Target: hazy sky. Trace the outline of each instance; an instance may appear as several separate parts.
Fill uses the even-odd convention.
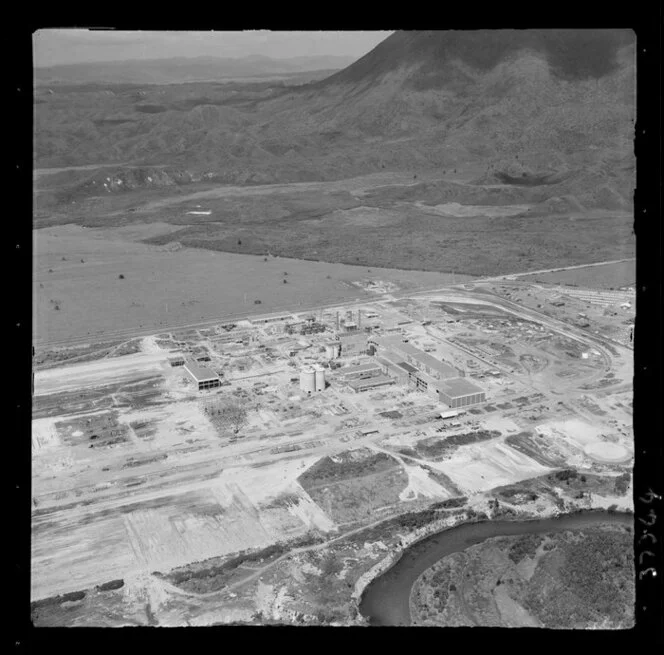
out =
[[[161,32],[139,31],[92,31],[85,29],[42,29],[33,34],[34,66],[41,67],[59,64],[134,59],[151,59],[170,57],[195,57],[199,56],[242,57],[250,55],[263,55],[276,58],[317,55],[345,55],[359,57],[366,53],[391,33],[383,31],[305,32],[238,31],[234,32]]]

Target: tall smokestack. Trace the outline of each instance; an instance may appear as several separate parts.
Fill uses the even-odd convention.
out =
[[[336,313],[336,330],[339,331],[340,327],[340,314],[338,310]]]
[[[357,320],[358,326],[358,330],[361,330],[361,309],[358,309],[358,316]]]

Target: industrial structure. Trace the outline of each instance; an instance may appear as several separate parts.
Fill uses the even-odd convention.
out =
[[[184,368],[198,386],[198,391],[219,387],[221,386],[221,380],[218,374],[206,367],[191,359],[187,359],[184,363]]]
[[[339,357],[341,350],[341,343],[338,341],[331,341],[324,343],[325,347],[326,357],[329,359],[335,359]]]
[[[324,391],[326,386],[325,368],[317,365],[312,367],[306,367],[301,370],[299,380],[300,390],[308,395],[315,392]]]
[[[315,389],[317,392],[324,391],[326,386],[325,375],[325,369],[320,366],[315,366],[314,369],[315,385]]]
[[[382,336],[369,339],[369,345],[373,345],[378,353],[385,352],[387,357],[395,361],[395,357],[410,364],[420,371],[438,380],[443,380],[463,376],[463,372],[448,364],[422,351],[409,343],[405,342],[398,336]]]
[[[442,381],[439,391],[440,400],[452,408],[463,407],[480,403],[485,402],[486,400],[485,392],[478,386],[464,378],[455,378]]]
[[[396,380],[388,376],[379,373],[378,375],[367,378],[362,378],[349,381],[348,386],[357,393],[374,389],[376,388],[395,384]]]
[[[347,381],[370,378],[379,375],[383,372],[381,366],[375,362],[371,362],[369,363],[351,366],[347,366],[339,370],[339,376],[345,381]]]
[[[304,367],[300,372],[300,377],[299,382],[301,391],[307,394],[310,394],[316,391],[316,377],[315,370],[310,367]]]
[[[381,336],[368,339],[369,347],[378,355],[376,359],[385,374],[394,378],[400,383],[413,385],[416,389],[427,393],[453,408],[466,406],[486,401],[485,392],[478,386],[465,379],[463,371],[424,352],[397,336]]]
[[[355,356],[366,354],[367,350],[367,343],[366,334],[356,329],[345,332],[340,332],[338,335],[341,348],[340,349],[340,354],[342,357]]]

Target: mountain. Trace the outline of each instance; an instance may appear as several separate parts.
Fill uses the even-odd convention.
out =
[[[80,63],[35,68],[35,80],[38,85],[71,84],[176,84],[203,81],[224,80],[230,78],[285,76],[298,73],[320,70],[335,70],[343,68],[352,62],[354,58],[346,56],[318,56],[275,59],[260,55],[253,55],[240,58],[217,58],[213,57],[173,58]]]
[[[49,89],[38,94],[36,156],[40,166],[63,166],[120,163],[181,166],[230,183],[262,183],[336,179],[383,170],[476,169],[472,184],[548,188],[555,197],[574,197],[585,206],[630,207],[634,176],[633,133],[635,114],[635,48],[633,32],[621,30],[482,30],[474,31],[395,32],[366,55],[344,69],[321,80],[303,85],[281,81],[250,84],[194,84],[165,86]],[[262,57],[234,61],[235,70],[276,65]],[[173,60],[172,68],[194,66],[192,61]],[[221,66],[220,60],[205,60],[200,66]],[[305,65],[300,59],[290,67]]]
[[[569,80],[596,79],[612,73],[619,66],[618,55],[620,48],[634,45],[634,34],[629,30],[473,30],[467,31],[418,31],[396,32],[379,44],[370,52],[343,70],[320,83],[319,87],[381,82],[396,74],[408,86],[416,90],[444,89],[458,82],[469,81],[460,71],[458,64],[475,72],[489,72],[503,62],[516,60],[524,51],[534,54],[545,60],[553,77]]]
[[[347,68],[312,82],[276,80],[133,86],[93,85],[37,87],[35,156],[38,167],[71,167],[37,179],[35,219],[39,225],[73,222],[92,227],[152,219],[172,223],[180,228],[150,242],[160,246],[171,240],[190,247],[378,266],[490,275],[629,257],[633,255],[631,206],[634,186],[635,50],[633,34],[622,31],[396,32]],[[227,196],[219,186],[331,181],[339,183],[257,190],[241,189]],[[183,200],[200,190],[209,215],[183,215]],[[375,172],[371,180],[348,179]]]

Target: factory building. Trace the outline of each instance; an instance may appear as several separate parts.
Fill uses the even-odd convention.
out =
[[[341,348],[341,343],[338,341],[331,341],[324,344],[325,348],[326,356],[329,359],[335,359],[340,356]]]
[[[381,374],[363,379],[350,380],[347,385],[357,393],[395,384],[396,380],[388,376]]]
[[[380,375],[383,371],[381,365],[375,362],[364,364],[354,366],[347,366],[338,371],[344,381],[364,379]]]
[[[397,337],[389,336],[384,336],[369,340],[369,344],[374,346],[379,354],[384,355],[396,363],[398,359],[408,363],[423,373],[437,380],[441,380],[462,377],[463,373],[454,367],[428,354]]]
[[[184,368],[198,386],[198,391],[219,387],[221,386],[221,380],[218,374],[206,367],[201,365],[193,359],[187,359],[184,364]]]
[[[362,314],[360,308],[357,311],[357,320],[354,319],[352,310],[347,311],[344,318],[342,319],[339,312],[336,313],[336,319],[335,324],[337,332],[347,332],[358,331],[362,329]]]
[[[395,379],[396,383],[403,385],[407,385],[409,381],[409,374],[407,370],[387,359],[378,356],[377,361],[381,366],[383,373]]]
[[[439,396],[440,400],[451,408],[463,407],[483,402],[486,400],[485,392],[478,386],[463,378],[457,378],[453,379],[445,380],[440,383]]]
[[[343,332],[339,333],[340,353],[341,357],[354,356],[365,354],[367,351],[367,343],[366,334],[360,331],[356,330],[355,331]]]
[[[384,372],[400,382],[413,385],[417,390],[425,392],[445,403],[452,408],[461,407],[486,401],[484,391],[464,378],[462,372],[452,366],[433,357],[396,337],[381,337],[369,340],[369,344],[377,348],[379,362],[384,362]]]

